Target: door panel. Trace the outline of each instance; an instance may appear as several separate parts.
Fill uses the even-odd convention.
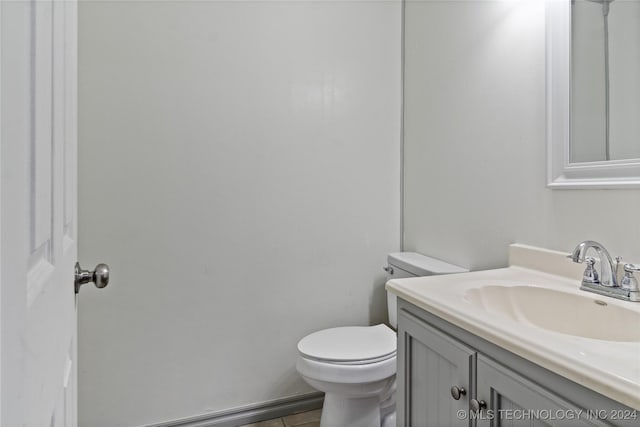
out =
[[[470,426],[467,416],[459,416],[459,411],[468,412],[469,398],[473,391],[472,377],[474,372],[475,358],[475,351],[450,337],[435,330],[410,314],[400,310],[400,317],[398,334],[399,340],[398,360],[403,360],[398,365],[398,401],[404,403],[404,408],[398,412],[398,426]],[[457,400],[453,399],[451,393],[452,386],[464,388],[466,393]]]
[[[29,2],[0,2],[0,99],[0,174],[0,312],[2,316],[0,350],[0,425],[76,426],[76,302],[73,284],[77,247],[75,240],[77,227],[76,220],[77,104],[75,100],[77,89],[76,59],[77,43],[76,2],[63,0],[40,0]]]
[[[482,355],[478,355],[477,362],[477,399],[485,401],[488,408],[479,414],[477,426],[536,427],[548,426],[553,427],[603,426],[608,425],[600,420],[586,418],[586,412],[574,406],[562,398],[528,380]]]

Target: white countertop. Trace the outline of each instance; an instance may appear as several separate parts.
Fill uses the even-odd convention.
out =
[[[387,282],[386,287],[393,294],[455,325],[549,370],[632,408],[640,410],[640,342],[609,341],[587,338],[555,332],[529,324],[506,320],[503,316],[488,312],[465,297],[467,291],[484,286],[515,286],[530,285],[549,288],[603,301],[610,305],[617,305],[640,313],[640,303],[622,301],[579,290],[581,271],[584,267],[564,259],[566,254],[513,244],[510,248],[510,268],[481,271],[451,275],[396,279]],[[611,328],[640,328],[640,324],[626,325],[611,324]],[[538,271],[542,267],[548,272]]]

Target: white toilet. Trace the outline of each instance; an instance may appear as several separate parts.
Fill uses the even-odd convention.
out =
[[[321,418],[321,427],[395,427],[395,384],[397,339],[394,330],[383,324],[372,326],[341,327],[322,330],[311,334],[301,339],[298,344],[297,369],[307,383],[318,390],[325,392],[325,398]],[[466,272],[466,269],[413,252],[403,252],[388,254],[388,279],[446,274]],[[397,325],[397,301],[395,295],[387,293],[387,302],[390,325],[395,329]]]

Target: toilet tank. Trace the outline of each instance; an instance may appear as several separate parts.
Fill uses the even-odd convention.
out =
[[[427,256],[414,252],[399,252],[389,254],[387,260],[388,264],[385,269],[387,272],[387,280],[403,278],[460,273],[469,271],[462,267],[448,263],[438,259]],[[387,304],[390,326],[397,330],[397,296],[387,291]]]

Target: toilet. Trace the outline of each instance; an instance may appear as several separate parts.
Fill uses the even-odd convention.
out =
[[[297,369],[305,381],[314,388],[325,393],[320,427],[395,427],[395,392],[396,356],[397,340],[395,330],[397,326],[397,300],[395,295],[387,293],[387,306],[391,328],[383,324],[372,326],[351,326],[331,328],[312,333],[301,339],[298,343]],[[413,252],[402,252],[388,254],[387,279],[459,273],[469,271],[463,268]]]

